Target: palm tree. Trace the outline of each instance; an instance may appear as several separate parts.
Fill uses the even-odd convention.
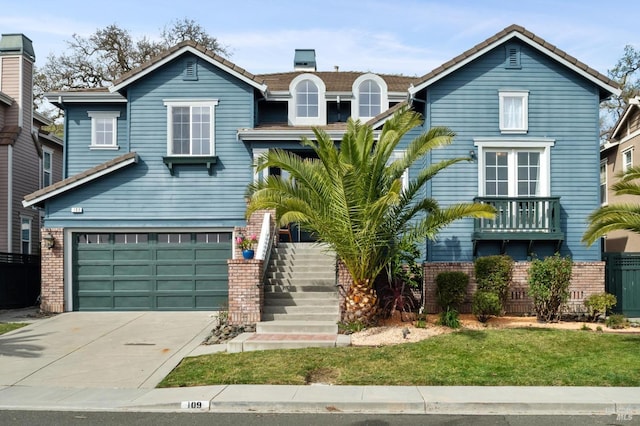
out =
[[[441,208],[433,198],[423,198],[422,190],[427,182],[441,170],[466,158],[457,158],[426,166],[404,189],[402,176],[409,167],[433,149],[451,143],[455,134],[447,128],[437,127],[421,134],[409,143],[403,158],[391,161],[394,150],[405,134],[422,123],[421,115],[405,107],[398,111],[384,125],[377,142],[371,127],[350,119],[339,149],[325,132],[314,128],[315,141],[304,139],[302,144],[313,149],[318,159],[303,159],[293,153],[282,150],[270,150],[261,160],[258,168],[276,167],[288,172],[291,178],[287,180],[272,176],[250,187],[251,195],[247,211],[247,216],[259,209],[274,209],[280,225],[298,221],[301,228],[311,232],[334,251],[353,279],[353,284],[347,291],[344,321],[369,321],[376,311],[376,295],[373,286],[374,280],[398,250],[401,241],[417,242],[426,238],[433,239],[441,229],[455,220],[466,217],[493,218],[493,207],[479,204],[463,203]]]
[[[640,233],[640,205],[636,204],[612,204],[602,207],[593,212],[589,217],[589,226],[583,236],[582,241],[589,246],[593,244],[597,239],[612,231],[619,230],[628,230],[636,233]],[[623,174],[618,174],[617,177],[621,179],[611,187],[615,191],[616,195],[640,195],[640,184],[636,180],[640,178],[640,166],[631,167]]]

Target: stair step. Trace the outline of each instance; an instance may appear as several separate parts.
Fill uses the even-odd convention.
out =
[[[305,300],[329,300],[335,301],[339,300],[338,293],[335,291],[327,292],[329,291],[313,292],[312,291],[306,292],[269,292],[269,300],[278,301],[280,300],[285,301],[293,301],[295,302]]]
[[[288,306],[311,307],[315,306],[317,307],[334,308],[337,304],[337,298],[303,298],[299,299],[285,298],[267,298],[264,302],[264,307],[270,306],[274,306],[283,307]]]
[[[306,292],[315,293],[319,292],[330,293],[335,293],[336,289],[334,285],[298,285],[276,284],[266,284],[264,287],[264,293],[297,293]]]
[[[337,322],[339,319],[339,314],[321,313],[308,313],[304,314],[300,313],[262,313],[262,321],[284,320],[289,321],[330,321]]]
[[[257,334],[245,341],[243,345],[243,351],[269,350],[282,349],[295,349],[311,347],[336,347],[337,334],[277,334]]]
[[[275,334],[279,333],[294,334],[337,334],[338,328],[336,322],[326,321],[286,321],[280,320],[276,321],[260,322],[256,324],[256,330],[257,334]]]
[[[334,303],[332,307],[331,305],[325,306],[320,306],[316,305],[310,306],[303,306],[289,305],[285,306],[281,305],[270,305],[264,306],[263,310],[263,314],[302,314],[306,315],[309,314],[333,314],[337,315],[339,311],[337,304]]]

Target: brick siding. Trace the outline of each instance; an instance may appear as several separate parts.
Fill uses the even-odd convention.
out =
[[[570,293],[566,308],[566,312],[576,313],[585,312],[584,300],[592,294],[604,292],[605,288],[604,278],[605,262],[573,262],[572,277],[569,289]],[[475,292],[477,287],[474,271],[474,264],[470,262],[433,262],[424,264],[424,299],[425,313],[436,313],[440,310],[436,302],[435,293],[435,277],[440,273],[446,271],[460,271],[469,275],[470,280],[465,301],[460,308],[461,313],[470,313],[472,296]],[[517,315],[534,314],[533,301],[528,295],[528,270],[531,262],[514,262],[513,278],[505,308],[507,313]]]
[[[229,324],[236,325],[253,324],[261,320],[262,309],[264,302],[264,288],[262,284],[262,272],[263,261],[254,259],[250,260],[238,259],[228,259],[229,275]]]
[[[42,269],[41,276],[41,300],[40,309],[46,312],[59,313],[64,311],[65,302],[64,297],[64,241],[62,228],[45,228],[41,231],[43,236],[50,234],[54,237],[55,243],[54,247],[50,249],[46,247],[46,242],[42,238],[41,247],[41,265]]]

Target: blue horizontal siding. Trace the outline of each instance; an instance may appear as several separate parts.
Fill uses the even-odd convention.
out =
[[[56,198],[48,203],[47,226],[100,226],[111,227],[134,226],[231,226],[243,224],[246,205],[244,197],[246,187],[252,178],[252,158],[249,148],[236,139],[237,129],[253,127],[253,88],[210,64],[198,60],[198,81],[186,81],[182,79],[184,58],[178,58],[129,86],[127,92],[131,117],[129,121],[130,149],[138,154],[139,162],[105,176]],[[161,158],[167,154],[167,111],[163,101],[171,99],[218,99],[218,104],[215,110],[215,151],[218,161],[210,176],[204,164],[177,166],[173,177]],[[83,126],[70,123],[70,132],[81,132]],[[69,210],[74,206],[83,208],[84,213],[74,215]],[[70,151],[70,156],[75,155],[77,150]]]
[[[527,45],[521,44],[522,69],[505,69],[504,64],[504,48],[500,46],[428,88],[426,113],[431,126],[448,126],[456,132],[457,137],[451,146],[433,152],[433,161],[459,156],[466,156],[474,148],[473,139],[479,137],[512,138],[542,137],[555,139],[555,144],[551,151],[551,196],[559,196],[562,210],[561,223],[566,237],[561,252],[579,261],[600,260],[598,247],[586,248],[580,241],[586,226],[587,216],[598,207],[598,166],[599,162],[598,127],[598,90],[596,86]],[[456,165],[438,174],[431,187],[431,195],[443,205],[459,202],[468,202],[478,195],[478,163]],[[434,261],[471,260],[473,256],[471,237],[473,230],[473,220],[464,220],[447,227],[430,246],[429,259]],[[499,90],[529,90],[529,129],[527,135],[501,135],[499,128]],[[512,255],[520,257],[521,248],[514,245]]]

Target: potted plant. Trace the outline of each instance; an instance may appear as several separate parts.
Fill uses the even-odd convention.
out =
[[[254,234],[246,238],[242,233],[236,239],[236,244],[241,248],[243,257],[245,259],[253,259],[255,254],[253,247],[257,242],[257,236]]]

